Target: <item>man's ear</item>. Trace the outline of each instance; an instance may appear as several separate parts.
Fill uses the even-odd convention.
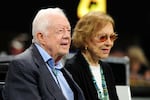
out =
[[[41,33],[37,33],[36,35],[37,39],[41,44],[45,43],[45,36]]]

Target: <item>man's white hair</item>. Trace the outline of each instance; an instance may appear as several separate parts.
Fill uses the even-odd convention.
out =
[[[47,33],[46,30],[47,32],[47,27],[51,25],[52,24],[51,21],[52,20],[54,19],[50,19],[52,18],[48,16],[55,15],[61,15],[66,16],[62,9],[55,7],[57,8],[48,8],[39,10],[34,19],[32,23],[32,34],[33,38],[32,42],[37,42],[38,44],[38,41],[35,36],[36,34],[40,32],[40,33],[44,34],[42,33]]]

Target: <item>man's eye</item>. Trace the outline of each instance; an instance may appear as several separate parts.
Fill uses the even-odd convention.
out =
[[[61,29],[60,28],[59,32],[63,32],[65,30]]]
[[[69,32],[71,32],[71,29],[66,30]]]

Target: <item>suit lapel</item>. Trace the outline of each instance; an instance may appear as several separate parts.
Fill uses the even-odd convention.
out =
[[[65,96],[64,98],[63,94],[55,81],[53,77],[49,71],[45,63],[40,54],[35,46],[36,45],[32,45],[33,57],[34,55],[33,59],[34,58],[35,63],[38,67],[40,72],[41,78],[40,76],[41,80],[45,83],[42,85],[45,85],[50,93],[51,94],[56,98],[62,97],[61,98],[61,100],[65,100]]]
[[[61,69],[63,70],[61,70],[63,74],[71,88],[74,93],[75,100],[83,100],[84,97],[83,96],[82,90],[80,88],[77,84],[73,79],[70,73],[64,68]]]

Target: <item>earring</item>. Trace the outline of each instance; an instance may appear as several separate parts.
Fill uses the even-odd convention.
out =
[[[85,47],[85,50],[89,49],[87,48],[89,47]]]

